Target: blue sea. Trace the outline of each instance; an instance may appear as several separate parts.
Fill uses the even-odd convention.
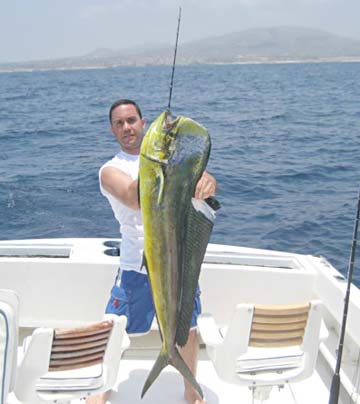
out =
[[[172,114],[189,116],[207,127],[212,137],[212,150],[208,169],[218,180],[218,198],[221,204],[211,242],[287,251],[324,256],[346,276],[351,247],[360,181],[360,63],[288,64],[212,65],[177,66],[172,101]],[[110,132],[107,114],[110,104],[118,98],[132,98],[138,101],[149,124],[167,105],[171,70],[168,66],[0,73],[0,239],[17,239],[64,237],[119,237],[118,227],[106,200],[101,196],[98,186],[98,168],[118,151],[118,146]],[[354,276],[356,284],[360,284],[360,263],[357,259]]]

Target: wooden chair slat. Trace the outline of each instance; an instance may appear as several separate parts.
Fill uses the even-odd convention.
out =
[[[249,345],[255,347],[281,347],[297,345],[302,343],[310,307],[309,303],[300,304],[280,305],[255,305],[250,336]]]
[[[306,324],[306,320],[301,322],[285,323],[253,323],[252,326],[252,330],[257,331],[257,330],[268,331],[277,331],[290,330],[305,329]]]
[[[49,371],[53,372],[58,371],[72,370],[79,369],[87,367],[96,365],[102,362],[102,359],[95,359],[97,360],[92,360],[87,362],[79,363],[75,365],[67,365],[63,364],[50,367],[49,366]]]
[[[250,341],[249,345],[253,347],[262,347],[266,348],[277,347],[286,347],[300,345],[302,342],[302,338],[293,338],[295,339],[288,338],[290,339],[282,340],[274,340],[270,341],[256,340],[256,339]]]
[[[303,303],[299,304],[277,305],[258,305],[258,304],[254,306],[254,311],[255,315],[259,314],[272,315],[293,315],[304,313],[308,313],[310,307],[309,303]]]
[[[74,338],[94,335],[105,332],[109,332],[113,327],[113,323],[111,320],[107,320],[101,322],[89,324],[89,325],[81,327],[65,329],[55,329],[55,339],[68,338]]]
[[[66,351],[54,352],[51,353],[51,360],[53,360],[65,358],[73,358],[100,352],[104,353],[105,352],[106,344],[95,348],[90,348],[83,350]]]
[[[76,344],[78,343],[70,344],[65,344],[61,345],[59,344],[53,345],[52,350],[52,352],[57,352],[81,350],[93,348],[106,345],[106,344],[108,340],[107,338],[105,339],[98,340],[94,341],[91,341],[86,343]]]
[[[276,340],[292,338],[302,338],[304,334],[304,329],[298,329],[300,330],[296,330],[270,331],[272,332],[266,331],[252,331],[250,335],[250,339],[261,339],[267,340],[276,339]]]
[[[276,316],[254,315],[253,318],[253,323],[262,323],[269,324],[273,323],[277,324],[286,323],[291,323],[305,321],[307,320],[308,315],[306,312],[305,314],[301,314],[294,316]]]
[[[66,343],[66,341],[88,341],[100,339],[104,338],[108,338],[110,335],[110,331],[107,331],[103,332],[90,335],[74,335],[62,336],[60,339],[58,336],[54,335],[54,340],[55,342],[60,344],[62,343]]]
[[[69,366],[67,365],[75,366],[82,363],[90,361],[97,361],[101,362],[103,357],[103,353],[94,353],[96,354],[92,354],[74,358],[65,358],[52,360],[51,358],[50,362],[49,369],[56,366],[63,366],[61,365]]]
[[[111,332],[113,325],[112,320],[108,320],[97,323],[94,323],[87,326],[74,328],[62,329],[55,329],[49,366],[49,371],[68,370],[81,368],[101,363],[103,359],[105,351]]]

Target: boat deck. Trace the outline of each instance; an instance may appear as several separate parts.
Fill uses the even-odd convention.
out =
[[[142,400],[140,396],[142,388],[148,374],[154,363],[152,359],[135,360],[131,359],[125,359],[121,362],[119,374],[118,384],[113,390],[109,400],[111,404],[158,404],[163,403],[182,404],[186,403],[183,397],[183,385],[181,375],[173,368],[169,366],[162,372]],[[203,390],[207,404],[253,403],[252,394],[249,388],[231,385],[219,380],[209,360],[201,359],[198,364],[197,379]],[[329,392],[317,372],[310,379],[296,384],[286,386],[279,390],[276,386],[272,389],[269,399],[263,402],[269,404],[307,404],[312,403],[327,404],[329,399]]]
[[[118,380],[111,393],[109,400],[109,404],[159,404],[163,403],[180,404],[187,404],[182,395],[184,391],[182,375],[170,365],[164,369],[143,398],[140,397],[143,386],[160,350],[160,341],[158,332],[154,330],[146,335],[131,338],[131,347],[123,355],[120,365]],[[248,387],[236,386],[223,382],[218,378],[212,365],[207,356],[205,349],[202,344],[199,354],[198,370],[196,379],[202,387],[207,404],[262,403],[258,400],[253,401],[252,393]],[[271,390],[269,398],[263,404],[328,404],[329,396],[329,382],[324,382],[318,371],[324,376],[322,358],[319,354],[317,370],[310,378],[302,382],[286,385],[282,388],[275,387]],[[20,404],[12,392],[8,397],[8,404]],[[21,332],[20,339],[31,333],[30,329]],[[74,400],[73,404],[83,404],[84,400]],[[343,403],[339,399],[339,404]]]
[[[158,404],[162,403],[183,404],[187,403],[183,397],[184,390],[183,379],[179,372],[171,366],[166,367],[160,374],[143,398],[140,397],[143,386],[160,350],[160,339],[157,331],[153,331],[148,334],[140,337],[131,338],[131,348],[124,353],[120,366],[117,386],[114,387],[109,400],[111,404]],[[222,381],[218,378],[211,362],[208,358],[205,347],[201,345],[196,379],[202,388],[207,404],[253,403],[252,399],[252,393],[248,387],[233,385]],[[319,373],[315,372],[308,380],[280,388],[276,387],[272,389],[268,400],[264,401],[264,404],[307,404],[311,403],[322,404],[328,404],[329,396],[329,389],[324,383]],[[322,360],[320,354],[317,368],[322,370]],[[255,401],[254,403],[259,403],[262,401]]]

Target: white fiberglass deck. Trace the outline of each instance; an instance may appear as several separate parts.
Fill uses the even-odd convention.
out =
[[[169,366],[163,371],[142,400],[140,396],[142,388],[148,374],[154,363],[154,360],[140,360],[124,359],[121,364],[119,375],[119,382],[112,392],[109,400],[111,404],[158,404],[163,403],[184,404],[183,393],[183,384],[181,375],[173,368]],[[206,360],[200,360],[198,364],[198,370],[197,379],[203,390],[207,404],[252,403],[252,395],[250,391],[247,387],[234,386],[220,381],[217,377],[210,362]],[[280,390],[275,387],[271,391],[269,399],[263,403],[272,404],[323,404],[327,404],[329,399],[328,390],[316,372],[311,378],[298,384],[288,385]]]
[[[151,369],[160,350],[160,341],[158,332],[153,331],[144,336],[132,338],[130,348],[124,354],[120,364],[117,384],[113,388],[108,404],[186,404],[183,395],[183,379],[179,372],[171,366],[166,367],[160,374],[143,398],[140,397],[144,383]],[[282,388],[273,387],[269,399],[262,403],[267,404],[328,404],[330,382],[324,364],[323,358],[319,353],[317,370],[310,378],[302,382],[286,385]],[[251,391],[246,387],[232,385],[221,381],[217,376],[211,362],[207,358],[206,350],[202,347],[199,356],[198,369],[196,378],[203,390],[207,404],[212,404],[253,403]],[[8,404],[20,404],[12,392],[8,398]],[[84,400],[74,400],[72,404],[84,404]],[[19,337],[21,338],[30,333],[30,329]],[[344,404],[350,402],[339,400],[339,404]],[[261,401],[254,401],[254,404],[259,404]],[[324,374],[327,381],[323,382]],[[317,371],[321,371],[322,378]]]

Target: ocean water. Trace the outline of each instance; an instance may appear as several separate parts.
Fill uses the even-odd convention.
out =
[[[360,181],[360,63],[294,64],[214,65],[177,66],[172,103],[172,114],[189,116],[207,127],[212,137],[212,150],[208,169],[218,180],[218,198],[221,203],[211,242],[288,251],[325,256],[336,268],[346,275],[350,253]],[[16,239],[61,237],[119,237],[118,227],[106,200],[101,196],[98,186],[98,168],[118,151],[118,146],[110,132],[107,115],[110,104],[118,98],[132,98],[138,101],[149,124],[167,105],[171,70],[164,67],[145,67],[0,73],[0,239]],[[357,258],[354,277],[355,283],[360,284],[360,263]]]

